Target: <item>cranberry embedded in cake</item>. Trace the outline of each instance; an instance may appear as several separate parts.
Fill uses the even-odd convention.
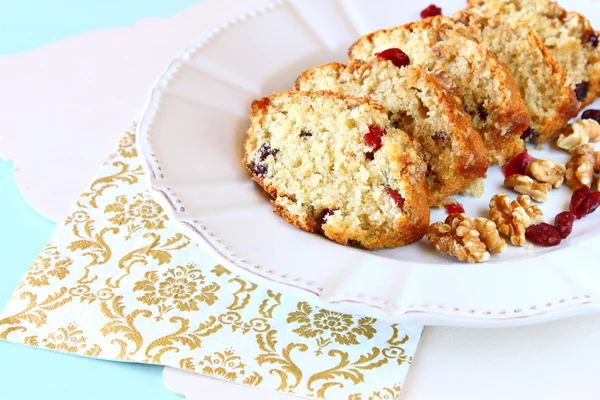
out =
[[[377,126],[369,126],[369,131],[364,136],[364,140],[366,145],[372,148],[373,152],[374,152],[380,149],[382,145],[382,138],[386,133],[386,131]]]
[[[574,90],[578,101],[583,101],[587,96],[589,89],[589,82],[582,82],[578,84],[577,84]]]
[[[408,55],[398,48],[391,48],[375,54],[379,58],[388,60],[392,62],[396,67],[401,68],[410,65],[410,59]]]

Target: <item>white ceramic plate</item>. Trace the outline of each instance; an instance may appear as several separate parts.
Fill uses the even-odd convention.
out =
[[[510,247],[504,254],[492,257],[489,263],[471,266],[434,252],[425,241],[405,248],[369,252],[337,245],[317,235],[306,233],[289,225],[273,213],[267,197],[250,179],[241,165],[243,136],[248,124],[249,107],[253,99],[291,88],[296,77],[308,67],[332,61],[344,61],[348,46],[361,35],[374,30],[418,19],[419,11],[430,3],[386,0],[299,0],[273,2],[260,9],[241,16],[204,37],[177,57],[154,87],[138,130],[138,146],[154,196],[184,232],[201,244],[225,266],[255,281],[298,296],[331,309],[387,319],[393,322],[489,326],[534,323],[600,310],[599,212],[576,223],[575,231],[567,241],[555,248]],[[500,170],[496,167],[489,169],[485,195],[481,199],[458,198],[471,216],[487,216],[487,204],[492,194],[504,192]],[[550,201],[542,205],[546,221],[552,223],[555,214],[566,209],[571,192],[565,187],[551,192]],[[584,12],[600,27],[600,18],[593,0],[562,0],[562,6]],[[464,0],[437,1],[447,16],[463,7]],[[530,149],[535,156],[547,156],[565,164],[568,156],[559,150],[538,151]],[[445,214],[440,210],[432,212],[432,221],[444,220]]]

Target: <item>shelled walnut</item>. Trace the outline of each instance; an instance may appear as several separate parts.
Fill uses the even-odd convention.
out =
[[[594,153],[594,147],[589,144],[583,144],[574,149],[571,159],[567,162],[566,166],[565,179],[566,183],[571,189],[576,190],[583,186],[591,187],[594,175],[594,170],[597,169],[596,162],[596,156]]]
[[[600,141],[600,124],[592,119],[583,119],[570,124],[565,128],[565,132],[559,136],[556,143],[558,147],[571,152],[577,147],[588,143]]]
[[[543,213],[536,205],[532,205],[531,198],[526,195],[522,195],[518,196],[516,201],[511,201],[508,195],[503,194],[499,195],[494,195],[489,202],[491,220],[497,225],[499,232],[509,237],[512,244],[516,246],[524,246],[526,242],[525,231],[529,226],[543,222]]]
[[[526,168],[526,174],[533,179],[541,183],[548,183],[555,188],[559,188],[564,183],[565,167],[559,164],[556,164],[553,160],[547,159],[538,159],[531,162]]]
[[[527,175],[514,174],[505,178],[504,184],[505,186],[514,190],[519,193],[527,195],[537,202],[546,202],[548,195],[552,188],[552,184],[538,182]]]
[[[456,257],[460,260],[475,263],[487,261],[490,257],[489,251],[496,253],[500,253],[504,251],[506,243],[500,236],[496,226],[493,222],[485,218],[470,218],[463,214],[451,214],[446,218],[445,223],[439,222],[432,224],[428,229],[426,237],[429,242],[439,251]]]

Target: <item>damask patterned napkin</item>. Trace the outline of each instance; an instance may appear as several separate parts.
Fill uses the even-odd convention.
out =
[[[143,172],[137,157],[133,127],[120,140],[117,151],[102,165],[97,177],[83,194],[21,281],[0,317],[0,339],[79,355],[113,360],[159,364],[184,369],[230,381],[312,398],[391,399],[397,396],[407,374],[422,328],[394,325],[371,318],[335,313],[246,281],[215,263],[194,243],[175,229],[146,189]]]

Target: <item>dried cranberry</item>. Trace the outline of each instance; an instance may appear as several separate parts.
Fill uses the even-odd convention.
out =
[[[253,162],[247,165],[254,175],[259,176],[265,175],[267,172],[267,165],[257,164]]]
[[[589,195],[584,198],[575,212],[578,219],[580,219],[584,217],[595,210],[595,206],[593,210],[591,210],[592,206],[592,202],[590,196],[589,198]]]
[[[410,65],[410,59],[408,55],[398,48],[390,48],[374,55],[378,57],[387,60],[391,61],[396,67],[401,68]]]
[[[552,225],[545,223],[540,223],[542,224],[533,225],[527,228],[525,234],[527,239],[533,243],[537,245],[546,247],[559,245],[561,241],[561,237],[558,230]]]
[[[587,206],[587,214],[590,214],[594,212],[600,205],[600,192],[596,191],[589,194],[588,195],[585,202]]]
[[[571,199],[570,210],[576,217],[578,219],[583,218],[588,212],[588,206],[586,203],[587,198],[590,193],[590,189],[586,186],[582,186],[582,187],[576,190],[573,194]]]
[[[574,192],[571,201],[571,210],[579,220],[585,216],[594,212],[600,205],[600,192],[590,192],[590,190],[587,186],[583,186]]]
[[[574,221],[576,220],[576,216],[572,213],[568,211],[560,213],[556,215],[554,224],[559,234],[562,239],[566,239],[572,232]]]
[[[589,88],[589,82],[582,82],[578,84],[577,84],[574,90],[578,101],[583,101],[587,96]]]
[[[353,239],[349,239],[348,241],[348,245],[352,247],[361,248],[363,248],[362,243],[360,241]]]
[[[600,123],[600,110],[590,109],[584,112],[581,117],[583,119],[592,119],[599,123]]]
[[[382,145],[382,141],[381,139],[386,133],[386,131],[377,126],[373,125],[369,127],[369,132],[364,135],[364,140],[367,146],[371,147],[374,152],[380,149]]]
[[[479,105],[478,108],[478,114],[481,120],[483,121],[487,120],[488,114],[487,110],[486,109],[483,105]]]
[[[311,137],[312,135],[312,133],[304,131],[301,131],[300,135],[298,136],[303,137]]]
[[[271,149],[270,144],[266,143],[261,146],[259,150],[260,154],[260,160],[263,161],[270,155],[274,157],[276,156],[279,150],[275,149]]]
[[[451,203],[444,206],[448,214],[462,213],[466,212],[465,211],[463,207],[460,203]]]
[[[319,214],[317,218],[317,223],[319,224],[319,228],[320,227],[326,223],[327,217],[332,215],[334,214],[334,210],[328,208],[324,208]]]
[[[528,154],[526,149],[520,153],[516,156],[503,167],[503,171],[506,178],[507,177],[516,174],[526,175],[526,168],[531,162],[536,160],[536,158]]]
[[[393,201],[396,205],[396,206],[402,210],[404,205],[405,200],[399,193],[399,192],[393,189],[386,189],[386,193]]]
[[[597,35],[593,34],[588,38],[588,41],[591,45],[592,47],[597,48],[599,43],[599,39]]]
[[[538,139],[540,135],[539,132],[536,131],[530,127],[525,130],[521,136],[522,140],[527,140],[531,142],[537,142]]]
[[[426,18],[441,15],[442,13],[442,9],[433,4],[422,10],[420,14],[421,18]]]

